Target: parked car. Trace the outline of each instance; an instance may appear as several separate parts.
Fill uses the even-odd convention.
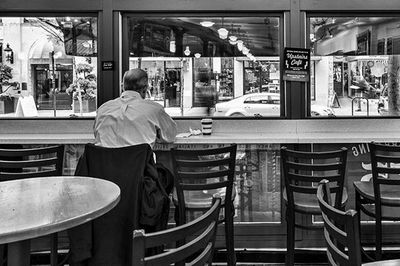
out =
[[[256,116],[280,116],[280,94],[276,93],[252,93],[241,96],[229,101],[216,104],[214,116],[229,116],[233,117]],[[319,105],[311,105],[311,116],[334,116],[334,111],[330,108]]]

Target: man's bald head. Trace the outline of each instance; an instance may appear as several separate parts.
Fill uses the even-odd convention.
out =
[[[147,74],[144,70],[137,68],[136,69],[132,69],[125,72],[123,78],[123,84],[124,90],[131,90],[136,91],[140,93],[143,91],[148,84],[148,78]]]

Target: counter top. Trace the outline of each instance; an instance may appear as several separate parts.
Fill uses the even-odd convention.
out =
[[[186,137],[180,137],[178,136],[175,143],[180,144],[188,144],[197,143],[201,144],[218,143],[240,143],[244,144],[265,143],[298,143],[298,134],[288,132],[284,134],[274,133],[247,133],[241,132],[239,133],[214,133],[210,135],[202,135]]]
[[[213,120],[213,133],[209,136],[202,135],[186,137],[178,137],[175,143],[180,144],[206,144],[219,143],[223,144],[230,143],[246,144],[281,143],[363,143],[372,141],[383,142],[400,142],[400,119],[316,119],[294,120]],[[93,120],[75,120],[71,121],[57,120],[0,120],[0,144],[82,144],[93,142]],[[200,127],[200,121],[194,120],[176,120],[179,132],[188,132],[190,128],[195,129]]]

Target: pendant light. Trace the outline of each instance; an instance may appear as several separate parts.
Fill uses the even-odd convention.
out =
[[[204,21],[200,22],[200,25],[204,27],[210,27],[214,25],[215,23],[211,21]]]
[[[223,27],[223,19],[224,19],[222,16],[222,27],[218,29],[219,38],[223,39],[227,39],[229,31],[227,29]]]
[[[231,33],[231,35],[229,37],[229,42],[231,45],[235,45],[237,43],[237,39],[238,39],[234,34],[233,36],[234,32],[233,23],[231,27],[232,28]]]
[[[184,54],[187,56],[189,56],[191,52],[188,45],[187,47],[186,45],[186,49],[184,50]]]
[[[243,47],[243,41],[241,40],[237,40],[237,47],[239,51],[242,51]]]

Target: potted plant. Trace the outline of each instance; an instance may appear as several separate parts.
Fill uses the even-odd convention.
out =
[[[66,92],[71,95],[72,94],[73,105],[73,109],[74,113],[81,113],[92,112],[96,110],[97,83],[97,80],[95,74],[92,74],[93,68],[90,64],[77,64],[76,69],[77,77],[71,85],[67,88]],[[82,110],[80,109],[82,105]]]
[[[0,63],[0,114],[12,113],[14,112],[16,103],[14,95],[15,95],[14,90],[17,86],[17,83],[10,83],[9,80],[12,79],[12,68],[4,64]]]

